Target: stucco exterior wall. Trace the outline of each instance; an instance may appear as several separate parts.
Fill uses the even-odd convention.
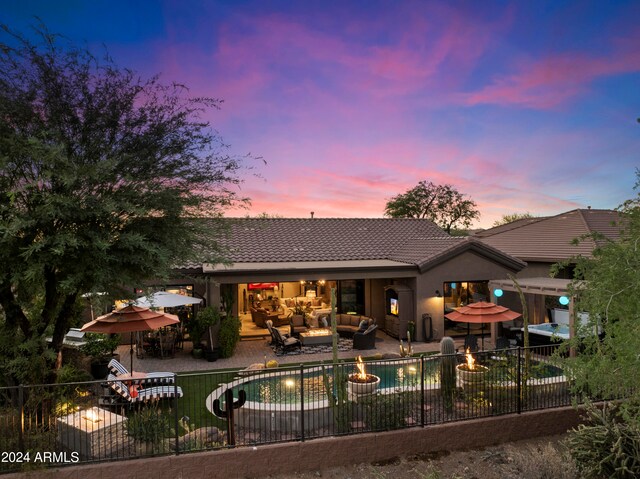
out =
[[[512,271],[506,267],[470,251],[467,251],[449,260],[434,267],[418,277],[416,281],[416,314],[417,336],[418,340],[424,340],[423,325],[421,319],[423,313],[429,313],[432,318],[434,334],[433,340],[438,340],[443,337],[444,329],[444,299],[436,297],[435,290],[443,291],[443,283],[457,281],[481,281],[495,279],[506,279]]]

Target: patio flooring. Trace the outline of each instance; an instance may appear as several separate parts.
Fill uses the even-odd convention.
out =
[[[253,363],[261,363],[273,359],[277,360],[279,364],[296,363],[322,360],[327,361],[332,359],[332,353],[303,354],[287,356],[276,356],[269,344],[269,339],[263,338],[256,339],[244,339],[239,342],[232,357],[210,362],[204,359],[194,359],[191,355],[192,346],[190,342],[185,342],[183,350],[177,351],[174,358],[163,359],[151,357],[140,359],[134,357],[134,370],[143,372],[160,371],[183,372],[215,370],[229,368],[244,368]],[[354,350],[339,352],[337,356],[341,359],[352,359],[359,355],[370,356],[376,354],[395,353],[399,352],[399,340],[389,336],[382,331],[378,331],[376,339],[376,350]],[[440,346],[439,341],[412,343],[414,353],[429,352],[438,352]],[[128,369],[130,345],[121,345],[118,349],[122,361]],[[463,345],[464,341],[456,338],[456,347]]]

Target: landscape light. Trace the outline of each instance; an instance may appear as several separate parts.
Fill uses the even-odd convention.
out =
[[[569,304],[570,301],[568,297],[566,296],[560,296],[559,301],[560,304],[565,306]]]

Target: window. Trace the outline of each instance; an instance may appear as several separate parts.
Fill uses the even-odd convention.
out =
[[[338,310],[342,313],[347,313],[364,314],[365,309],[364,300],[364,280],[342,280],[338,282]]]

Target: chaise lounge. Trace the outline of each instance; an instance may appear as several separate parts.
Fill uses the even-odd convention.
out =
[[[173,384],[175,381],[175,373],[171,372],[149,372],[140,382],[153,384],[166,385]],[[112,375],[116,377],[130,374],[126,367],[120,363],[117,359],[113,358],[108,364],[107,366]]]
[[[112,390],[116,393],[118,397],[130,404],[146,402],[146,401],[166,398],[183,397],[183,390],[178,386],[172,385],[154,386],[146,388],[126,385],[115,376],[110,373],[107,378],[108,383]]]

